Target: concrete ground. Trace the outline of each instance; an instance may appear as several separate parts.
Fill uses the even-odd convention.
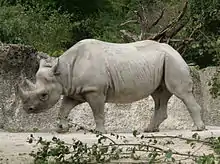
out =
[[[53,136],[55,136],[67,142],[71,143],[73,137],[87,143],[91,144],[98,141],[95,135],[90,133],[84,134],[82,132],[76,133],[59,134],[55,133],[11,133],[0,130],[0,164],[28,164],[32,163],[33,159],[27,154],[38,147],[34,147],[34,144],[30,144],[26,142],[28,137],[33,134],[35,138],[42,137],[44,139],[51,140]],[[187,142],[182,140],[176,139],[171,140],[176,144],[167,146],[164,148],[169,148],[173,150],[177,151],[181,153],[186,153],[190,150],[195,152],[197,155],[205,153],[206,154],[212,153],[212,150],[208,147],[204,145],[200,144],[196,144],[196,147],[192,150],[189,145],[184,142]],[[156,133],[142,133],[146,136],[149,136],[153,134],[154,136],[173,135],[182,135],[182,137],[186,137],[190,138],[195,132],[188,130],[172,130],[170,131],[164,131]],[[201,138],[212,137],[210,136],[216,137],[220,136],[220,127],[207,127],[209,129],[206,131],[198,132]],[[128,143],[136,143],[139,141],[130,133],[124,133],[119,135],[125,136]],[[194,163],[187,160],[182,163]],[[129,163],[129,159],[125,161],[120,163]],[[165,139],[160,139],[161,142],[165,141]],[[117,142],[122,142],[119,140],[114,140]],[[115,138],[112,135],[111,138]],[[111,135],[106,135],[109,136]]]

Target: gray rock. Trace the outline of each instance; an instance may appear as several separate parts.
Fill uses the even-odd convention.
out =
[[[31,47],[22,45],[7,45],[3,44],[0,48],[0,123],[0,127],[8,131],[12,131],[16,132],[21,131],[54,131],[57,115],[57,110],[60,105],[60,101],[51,109],[45,113],[27,115],[22,109],[20,101],[15,92],[15,86],[19,81],[19,76],[23,73],[28,78],[34,80],[35,74],[38,68],[38,63],[40,58],[48,58],[47,54],[39,52]],[[108,132],[131,132],[134,130],[138,130],[142,131],[148,124],[153,111],[154,105],[153,99],[150,95],[148,98],[129,104],[106,104],[105,112],[106,114],[106,121],[105,125]],[[194,94],[200,105],[204,106],[203,110],[204,120],[206,124],[211,125],[220,126],[220,121],[218,117],[220,114],[218,110],[219,102],[220,101],[212,99],[208,91],[208,87],[207,83],[214,71],[214,68],[208,68],[199,71],[191,67],[194,84]],[[164,130],[173,129],[190,129],[193,124],[192,120],[183,102],[173,95],[168,104],[168,117],[161,125],[160,129]],[[71,112],[69,117],[72,122],[90,128],[94,128],[95,126],[91,110],[87,103],[84,103],[74,108]],[[71,130],[73,132],[76,130],[74,126]]]
[[[0,126],[9,131],[29,131],[39,129],[43,130],[47,129],[47,130],[52,128],[52,124],[54,121],[56,114],[53,108],[46,113],[44,113],[37,115],[27,115],[21,108],[21,104],[19,100],[15,94],[15,87],[19,80],[19,76],[23,73],[27,77],[34,80],[35,74],[38,68],[39,56],[37,51],[31,47],[22,45],[13,45],[15,44],[5,45],[3,44],[0,48]]]
[[[212,98],[212,97],[209,90],[211,86],[208,85],[208,84],[213,76],[217,69],[217,67],[209,67],[200,71],[201,84],[203,93],[204,97],[203,95],[204,109],[205,107],[204,119],[207,125],[209,125],[220,126],[220,109],[219,111],[220,103],[220,97],[214,98],[216,99]]]

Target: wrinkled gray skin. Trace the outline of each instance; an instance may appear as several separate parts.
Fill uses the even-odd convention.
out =
[[[37,113],[45,111],[55,105],[59,100],[61,95],[64,95],[59,113],[60,124],[57,129],[57,132],[64,132],[68,131],[68,123],[67,118],[70,112],[75,106],[85,102],[89,103],[92,110],[97,130],[105,133],[104,105],[106,102],[117,103],[130,103],[147,97],[151,95],[155,102],[155,110],[149,125],[143,130],[146,132],[154,132],[159,131],[159,126],[167,117],[167,104],[170,97],[174,94],[184,102],[195,124],[195,130],[200,131],[206,129],[201,117],[201,108],[196,101],[192,93],[192,89],[193,85],[188,66],[178,52],[170,46],[166,44],[148,40],[124,44],[109,43],[93,39],[86,39],[79,42],[69,49],[62,55],[58,58],[51,60],[41,60],[39,69],[36,74],[36,83],[34,84],[28,80],[25,81],[29,88],[26,92],[21,86],[18,86],[18,92],[23,102],[24,110],[28,113]]]

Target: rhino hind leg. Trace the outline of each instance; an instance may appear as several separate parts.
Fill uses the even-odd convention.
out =
[[[205,130],[205,125],[203,121],[202,120],[201,113],[201,109],[200,105],[196,102],[194,95],[190,92],[186,92],[185,94],[183,93],[184,94],[179,93],[181,94],[176,93],[175,95],[183,101],[183,102],[186,106],[194,123],[194,126],[192,130],[195,131],[200,131]]]
[[[167,89],[164,85],[161,85],[155,92],[150,95],[153,97],[155,103],[155,107],[153,115],[147,128],[143,130],[145,131],[143,132],[157,132],[159,131],[159,127],[162,122],[166,119],[167,119],[167,104],[169,100],[172,95]]]
[[[168,90],[173,94],[183,101],[183,102],[186,106],[189,113],[193,121],[195,126],[193,129],[193,130],[200,131],[205,130],[205,125],[203,121],[202,122],[201,108],[199,104],[197,103],[195,98],[193,94],[193,82],[190,75],[189,71],[186,69],[181,69],[181,65],[176,62],[171,60],[172,61],[167,60],[166,62],[165,60],[165,83]],[[167,66],[172,65],[172,67],[169,67]]]
[[[190,114],[190,115],[194,122],[194,126],[192,130],[195,131],[201,131],[205,130],[205,125],[203,121],[202,122],[201,113],[201,109],[200,105],[196,102],[194,95],[192,93],[188,93],[188,94],[182,97],[182,100],[186,106]]]
[[[103,133],[107,133],[104,126],[105,121],[104,110],[105,102],[105,98],[104,94],[102,94],[95,92],[90,92],[85,95],[86,100],[89,104],[92,110],[96,126],[95,130]]]

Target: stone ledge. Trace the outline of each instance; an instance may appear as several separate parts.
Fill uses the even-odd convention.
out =
[[[4,61],[0,66],[0,127],[2,127],[6,130],[11,131],[49,131],[54,128],[56,121],[57,113],[57,109],[60,105],[60,101],[51,109],[48,112],[35,115],[28,115],[21,110],[21,103],[14,93],[14,87],[18,80],[22,71],[25,76],[31,79],[35,79],[35,74],[38,68],[38,63],[40,58],[47,58],[48,56],[44,53],[35,51],[37,50],[28,46],[20,45],[4,45],[0,46],[0,56],[5,56]],[[146,123],[148,123],[153,111],[154,103],[151,97],[129,104],[122,105],[116,104],[106,104],[105,113],[106,111],[106,128],[108,131],[121,132],[130,132],[135,129],[142,131]],[[204,121],[209,125],[213,125],[220,126],[220,122],[219,118],[220,114],[218,110],[220,100],[213,100],[208,92],[208,87],[207,82],[213,73],[214,69],[207,68],[204,70],[191,69],[194,83],[194,94],[200,105],[204,104]],[[168,106],[168,119],[161,125],[161,129],[191,129],[193,123],[185,106],[177,97],[173,96],[169,101]],[[86,103],[76,107],[72,110],[69,118],[74,122],[92,128],[94,127],[94,121],[90,107]],[[1,49],[9,49],[8,54],[1,54],[1,52],[6,52]],[[71,131],[75,131],[74,127]]]

